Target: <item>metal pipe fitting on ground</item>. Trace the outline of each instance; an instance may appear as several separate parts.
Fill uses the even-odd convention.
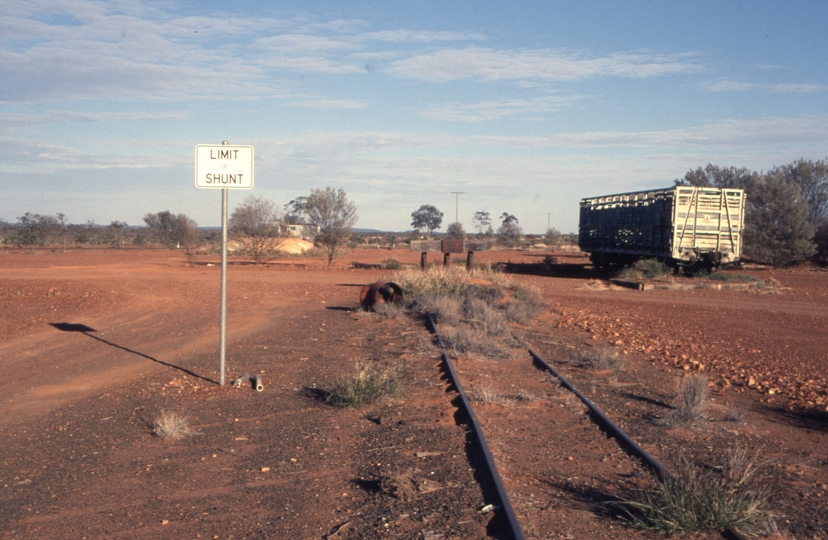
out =
[[[235,388],[239,388],[244,384],[249,383],[250,379],[250,378],[249,374],[245,373],[241,377],[236,379],[232,382],[232,386]]]

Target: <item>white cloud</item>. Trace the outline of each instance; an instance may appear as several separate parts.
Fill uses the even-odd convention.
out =
[[[426,43],[448,41],[485,40],[486,36],[479,33],[468,33],[452,31],[415,31],[403,29],[393,30],[360,33],[355,37],[359,41],[378,41],[402,43],[402,42],[419,43]]]
[[[409,58],[393,62],[385,71],[398,76],[433,81],[448,81],[466,79],[476,79],[485,81],[502,80],[577,80],[601,76],[615,76],[635,78],[642,78],[674,73],[697,72],[700,67],[683,59],[685,57],[639,53],[617,53],[603,57],[593,57],[571,51],[543,49],[525,50],[498,50],[476,47],[469,47],[462,49],[445,49],[414,55]]]
[[[547,114],[571,106],[573,102],[579,100],[582,96],[546,96],[536,98],[481,101],[476,103],[464,104],[454,104],[431,107],[420,113],[425,117],[439,120],[477,123],[482,121],[498,119],[509,116],[520,115]]]
[[[730,80],[720,80],[706,85],[705,89],[711,92],[740,91],[744,91],[749,90],[758,86],[757,84]]]
[[[493,146],[510,145],[541,148],[580,147],[606,148],[619,147],[639,148],[652,147],[670,148],[677,152],[688,147],[729,148],[748,148],[760,145],[781,147],[806,142],[828,145],[828,116],[816,115],[803,117],[781,117],[752,120],[728,119],[683,128],[656,131],[626,132],[611,131],[599,132],[564,133],[547,137],[515,138],[482,136],[470,137],[469,140]]]
[[[288,102],[287,105],[297,107],[324,109],[335,109],[339,108],[344,109],[363,109],[369,107],[370,103],[364,101],[337,99],[331,99],[319,98],[317,99],[310,99]]]
[[[783,84],[773,85],[771,88],[773,92],[778,93],[817,93],[825,90],[826,86],[818,84],[795,84],[789,83],[787,84]]]
[[[757,83],[750,83],[728,80],[721,80],[707,85],[705,89],[712,92],[733,91],[743,91],[758,88],[762,88],[775,93],[818,93],[826,90],[826,86],[819,84],[804,84],[786,83],[771,85],[761,85]]]

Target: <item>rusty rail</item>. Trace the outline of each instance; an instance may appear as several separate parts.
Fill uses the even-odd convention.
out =
[[[562,385],[573,393],[587,406],[594,418],[598,420],[612,436],[627,448],[629,452],[642,461],[651,470],[661,482],[673,476],[668,469],[641,447],[632,439],[594,404],[516,334],[512,332],[513,337],[529,352],[533,359],[560,380]],[[746,536],[734,528],[724,530],[724,536],[738,540],[749,540]]]
[[[431,315],[427,314],[428,322],[437,339],[441,352],[441,356],[452,384],[456,388],[472,429],[479,444],[490,475],[493,481],[500,503],[500,508],[494,511],[502,511],[510,529],[511,534],[515,540],[524,540],[524,536],[500,476],[480,425],[456,373],[448,355],[445,351],[444,344]]]

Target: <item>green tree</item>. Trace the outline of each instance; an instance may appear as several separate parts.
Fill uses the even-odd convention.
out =
[[[174,237],[178,217],[167,210],[153,214],[146,214],[143,219],[146,224],[153,239],[164,245],[171,247],[177,244]]]
[[[284,222],[291,224],[308,224],[306,209],[307,197],[302,196],[290,201],[284,205]]]
[[[757,173],[745,168],[728,167],[724,168],[709,163],[704,169],[700,167],[695,170],[688,171],[683,179],[675,180],[676,185],[700,187],[733,188],[743,189],[748,193],[759,176]]]
[[[109,239],[109,243],[114,247],[121,247],[124,243],[124,237],[128,227],[127,222],[113,221],[107,227]]]
[[[507,246],[513,246],[518,243],[523,233],[522,229],[519,225],[518,219],[514,215],[504,212],[500,217],[501,221],[501,225],[498,230],[498,242]]]
[[[268,260],[275,254],[277,245],[281,240],[280,216],[273,202],[265,198],[250,195],[235,208],[229,220],[230,230],[242,244],[246,253],[253,257],[255,264],[259,265]]]
[[[552,249],[559,249],[563,243],[563,236],[557,229],[553,228],[549,228],[546,232],[543,237],[543,241],[546,245]]]
[[[411,226],[415,229],[419,231],[424,229],[428,231],[428,236],[430,239],[434,230],[438,230],[441,226],[443,217],[443,212],[439,211],[434,205],[421,205],[418,210],[414,211],[411,215],[412,219]]]
[[[801,190],[809,206],[809,222],[818,227],[828,220],[828,158],[814,162],[809,160],[800,159],[790,164],[772,169],[768,174],[780,176],[796,184]]]
[[[63,234],[66,230],[66,220],[64,214],[50,215],[33,214],[28,212],[18,218],[18,224],[14,227],[14,231],[11,236],[10,241],[19,247],[26,245],[33,247],[47,245],[58,239],[63,239]]]
[[[809,207],[805,195],[797,184],[778,174],[767,174],[759,179],[752,187],[748,200],[748,208],[744,233],[744,250],[759,261],[770,263],[777,267],[808,258],[817,252],[813,239],[817,228],[809,221]]]
[[[302,205],[302,213],[307,222],[318,227],[318,232],[314,243],[321,247],[326,255],[328,266],[331,266],[333,261],[348,241],[351,235],[353,227],[358,220],[357,207],[355,203],[349,201],[344,190],[327,187],[323,190],[319,189],[313,189]]]
[[[197,223],[184,214],[175,215],[166,210],[155,214],[148,214],[143,218],[149,229],[151,236],[157,241],[171,248],[184,248],[189,262],[192,263],[196,248],[200,242],[200,236]]]
[[[676,180],[675,184],[701,187],[740,188],[745,190],[746,196],[745,222],[743,251],[758,260],[780,266],[805,259],[817,252],[815,237],[828,212],[828,160],[814,162],[801,159],[792,164],[776,167],[766,173],[757,173],[744,168],[725,167],[709,164],[704,168],[688,171],[683,180]]]
[[[828,261],[828,221],[825,221],[817,230],[813,241],[816,243],[817,253],[818,257],[824,262]]]
[[[483,236],[485,232],[487,234],[491,234],[492,230],[490,213],[485,211],[476,211],[473,216],[473,221],[472,219],[473,226],[478,230],[478,236]]]
[[[466,233],[461,223],[459,222],[455,222],[450,224],[447,228],[447,233],[445,237],[455,239],[466,239]]]

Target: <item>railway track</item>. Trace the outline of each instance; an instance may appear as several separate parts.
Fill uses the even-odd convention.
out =
[[[477,443],[487,469],[486,473],[491,480],[497,500],[493,507],[508,530],[509,535],[516,540],[522,540],[526,537],[502,479],[480,421],[473,408],[472,402],[461,380],[462,371],[455,366],[447,352],[437,326],[429,313],[427,320],[428,327],[435,335],[439,347],[444,368],[451,384],[457,392],[464,415]],[[587,409],[589,418],[597,424],[610,437],[615,440],[620,448],[629,456],[638,461],[660,481],[664,481],[672,476],[669,470],[635,441],[606,414],[527,343],[513,332],[512,337],[526,350],[535,366],[546,371],[560,381],[561,386],[576,396]],[[728,529],[722,532],[723,537],[738,540],[747,540],[746,536],[734,529]]]

